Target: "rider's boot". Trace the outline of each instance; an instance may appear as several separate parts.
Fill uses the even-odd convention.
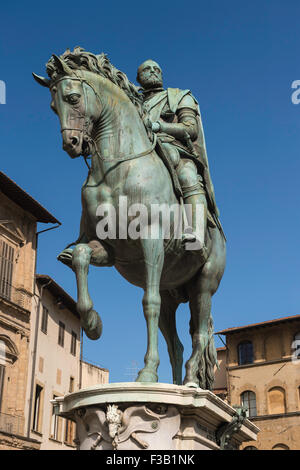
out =
[[[194,194],[184,198],[184,202],[188,225],[186,225],[183,232],[182,241],[188,251],[194,251],[197,255],[202,257],[204,262],[206,260],[208,255],[206,246],[205,245],[206,223],[207,217],[207,204],[205,194],[202,193],[198,194]]]

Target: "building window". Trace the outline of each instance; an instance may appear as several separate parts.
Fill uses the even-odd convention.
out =
[[[34,405],[33,426],[33,430],[39,432],[41,432],[41,425],[42,405],[42,401],[43,387],[37,384],[36,386],[35,397]]]
[[[69,387],[69,391],[71,394],[74,390],[74,377],[71,376],[70,379]]]
[[[41,331],[46,334],[47,334],[48,320],[48,310],[47,308],[43,306],[42,318],[41,327]]]
[[[77,334],[73,331],[72,330],[71,345],[71,349],[70,351],[72,355],[76,356],[76,348],[77,338]]]
[[[253,345],[251,341],[244,341],[238,345],[238,361],[239,365],[241,365],[253,363]]]
[[[64,345],[65,328],[65,327],[64,323],[60,321],[59,324],[59,329],[58,340],[58,344],[63,347]]]
[[[1,296],[11,301],[12,291],[12,281],[14,261],[14,248],[13,248],[2,240],[0,240],[0,296]]]
[[[57,369],[56,382],[59,385],[61,385],[62,377],[62,371],[61,369]]]
[[[268,391],[269,414],[284,414],[286,411],[285,395],[285,391],[283,388],[279,387],[274,387]]]
[[[52,409],[51,424],[50,437],[55,440],[60,441],[61,441],[61,432],[62,418],[55,414],[55,408],[53,404]],[[53,395],[53,400],[57,398],[57,395]]]
[[[255,450],[255,451],[258,449],[254,446],[248,446],[243,449],[244,450]]]
[[[247,409],[246,415],[251,418],[252,417],[257,416],[256,403],[256,396],[254,392],[250,391],[245,391],[241,396],[241,405]]]

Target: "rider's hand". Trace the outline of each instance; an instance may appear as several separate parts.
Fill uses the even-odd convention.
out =
[[[161,125],[159,121],[152,123],[152,131],[155,133],[159,132],[161,129]]]

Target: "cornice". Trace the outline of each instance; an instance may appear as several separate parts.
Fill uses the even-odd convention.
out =
[[[16,333],[29,338],[30,327],[27,328],[15,322],[15,323],[3,318],[0,313],[0,324],[1,324],[7,328],[11,329],[12,330]]]

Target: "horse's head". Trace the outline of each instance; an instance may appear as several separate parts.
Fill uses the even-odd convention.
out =
[[[88,156],[91,152],[90,146],[92,130],[95,122],[99,119],[100,113],[100,103],[95,94],[94,88],[86,78],[86,75],[92,76],[91,72],[75,71],[68,66],[65,61],[57,56],[53,55],[49,62],[50,66],[47,70],[50,77],[49,79],[33,74],[35,80],[41,85],[49,88],[52,96],[51,107],[54,112],[59,116],[63,141],[63,149],[69,154],[71,158],[75,158],[81,155]]]

